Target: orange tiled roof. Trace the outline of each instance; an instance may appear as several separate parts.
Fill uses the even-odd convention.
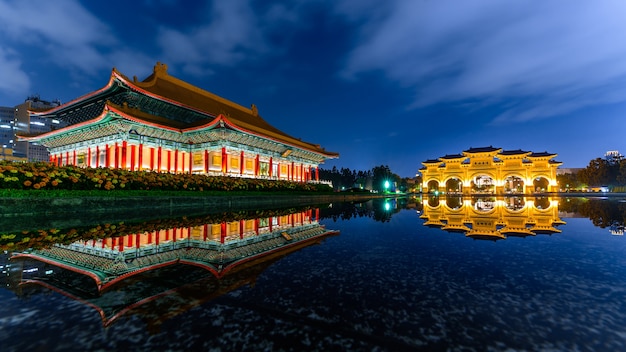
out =
[[[152,74],[142,81],[135,79],[131,80],[115,69],[113,74],[117,76],[130,86],[134,86],[143,92],[174,104],[194,109],[212,116],[224,115],[233,124],[253,133],[259,134],[332,157],[338,157],[337,153],[327,151],[319,145],[306,142],[287,134],[272,126],[260,116],[255,106],[247,108],[192,85],[168,74],[166,64],[157,63]],[[185,127],[193,127],[198,124],[192,124]]]

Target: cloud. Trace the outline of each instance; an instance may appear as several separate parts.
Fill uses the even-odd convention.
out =
[[[398,0],[381,5],[355,6],[354,0],[345,0],[338,5],[337,11],[361,26],[360,38],[347,59],[342,76],[355,79],[363,72],[379,71],[399,84],[415,91],[415,96],[410,108],[422,107],[438,103],[474,101],[489,105],[513,102],[512,106],[493,119],[495,123],[517,122],[563,114],[589,106],[626,101],[626,90],[618,88],[626,84],[626,42],[622,37],[626,30],[626,3],[616,0],[562,2],[557,0],[551,0],[530,4],[523,0],[425,1]],[[367,15],[377,6],[377,13],[386,14],[369,20]]]
[[[243,61],[268,52],[268,48],[257,21],[257,15],[246,1],[215,1],[206,12],[207,24],[200,25],[185,29],[161,27],[158,36],[158,43],[167,61],[182,65],[184,71],[193,74],[211,74],[213,65],[234,66]]]
[[[0,27],[7,37],[16,43],[38,47],[45,52],[44,56],[49,58],[59,66],[87,71],[103,67],[104,61],[98,47],[104,45],[113,45],[117,42],[107,26],[75,0],[67,0],[51,1],[41,0],[39,1],[8,1],[0,3]]]
[[[15,52],[10,49],[4,49],[0,46],[0,78],[0,91],[4,92],[9,95],[14,97],[26,95],[30,87],[30,81],[26,73],[22,69],[20,60],[16,58]]]

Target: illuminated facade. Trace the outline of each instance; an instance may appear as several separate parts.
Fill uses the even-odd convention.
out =
[[[486,239],[493,240],[504,239],[508,236],[515,236],[519,237],[532,236],[539,234],[550,234],[562,232],[555,227],[566,223],[559,218],[558,205],[558,200],[545,197],[538,198],[510,197],[483,197],[463,198],[458,195],[444,198],[434,197],[424,202],[421,218],[425,219],[424,226],[438,227],[445,231],[463,233],[468,237],[476,239]]]
[[[471,148],[461,154],[447,155],[437,159],[424,161],[421,169],[423,184],[423,190],[432,193],[447,193],[468,195],[477,194],[527,194],[549,192],[553,192],[558,190],[556,178],[557,168],[562,163],[552,159],[558,154],[543,152],[539,153],[519,150],[507,150],[491,147]]]
[[[304,182],[319,180],[317,169],[326,159],[337,158],[339,154],[327,151],[319,145],[306,142],[280,131],[261,118],[255,105],[246,108],[168,75],[166,65],[157,63],[152,74],[142,81],[130,79],[113,68],[109,83],[102,88],[58,107],[42,111],[32,111],[31,115],[62,121],[69,126],[46,133],[35,135],[21,135],[20,139],[45,145],[50,150],[50,161],[58,165],[75,165],[85,167],[105,167],[178,173],[197,173],[257,178],[279,179]]]

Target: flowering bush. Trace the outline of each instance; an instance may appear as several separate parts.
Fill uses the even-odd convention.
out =
[[[101,168],[85,168],[73,166],[57,166],[47,162],[25,163],[19,163],[0,161],[0,189],[17,189],[40,190],[52,189],[69,190],[91,190],[95,189],[107,191],[114,190],[184,190],[200,192],[205,191],[280,191],[303,192],[329,192],[333,190],[328,185],[275,180],[250,179],[224,176],[210,176],[198,174],[182,174],[162,173],[150,171],[131,171],[119,169]]]

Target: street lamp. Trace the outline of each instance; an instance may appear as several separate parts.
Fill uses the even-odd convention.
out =
[[[387,192],[390,185],[389,181],[387,179],[384,183],[385,192]]]

